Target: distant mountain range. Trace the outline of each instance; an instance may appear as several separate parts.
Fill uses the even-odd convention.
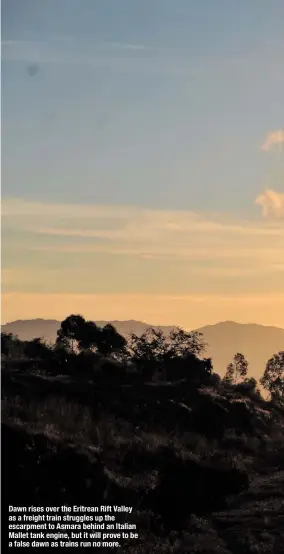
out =
[[[249,374],[259,378],[263,373],[267,361],[274,354],[284,349],[284,329],[276,327],[265,326],[254,324],[244,324],[228,321],[200,328],[196,330],[203,334],[204,339],[208,345],[206,355],[212,357],[215,371],[222,376],[236,352],[242,352],[249,362]],[[56,333],[61,323],[56,320],[32,319],[34,320],[19,320],[2,325],[2,332],[11,332],[23,340],[29,340],[36,337],[41,337],[50,342],[54,342],[56,338]],[[98,326],[103,326],[107,323],[113,324],[120,333],[125,336],[132,332],[140,336],[149,327],[159,328],[167,335],[175,326],[156,326],[138,321],[130,320],[128,321],[97,321]]]

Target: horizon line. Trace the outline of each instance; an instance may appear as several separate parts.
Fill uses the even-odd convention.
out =
[[[232,324],[244,326],[257,326],[271,328],[280,329],[284,331],[284,328],[280,326],[263,324],[252,322],[242,322],[231,320],[221,320],[216,322],[212,324],[205,324],[200,327],[196,328],[192,328],[189,330],[194,331],[206,327],[213,327],[217,325],[224,324]],[[151,324],[141,320],[129,319],[122,320],[116,319],[95,319],[91,321],[98,322],[126,323],[137,323],[149,326],[151,328],[159,327],[163,328],[168,327],[179,327],[186,330],[186,328],[175,324]],[[18,319],[1,323],[1,331],[3,326],[12,324],[20,322],[30,322],[34,321],[55,322],[61,323],[63,320],[48,318],[44,318],[38,317],[36,318],[32,318]],[[77,313],[72,315],[78,315]]]

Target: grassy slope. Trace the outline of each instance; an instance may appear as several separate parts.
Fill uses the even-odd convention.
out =
[[[284,417],[272,424],[270,406],[256,399],[246,401],[245,409],[253,424],[253,429],[242,429],[243,423],[235,417],[236,409],[243,399],[237,394],[210,390],[193,393],[184,386],[132,385],[112,385],[102,382],[91,382],[59,376],[34,375],[2,369],[2,419],[7,440],[4,462],[17,473],[20,462],[24,465],[24,480],[34,479],[33,466],[38,458],[47,460],[47,470],[61,463],[60,476],[64,470],[64,460],[68,459],[69,469],[74,469],[74,480],[64,485],[70,491],[61,494],[79,494],[82,503],[90,501],[90,490],[85,489],[84,473],[87,461],[94,482],[99,462],[103,464],[109,503],[119,502],[134,505],[135,512],[131,520],[137,523],[140,539],[125,545],[123,550],[129,554],[174,552],[239,554],[244,553],[280,553],[284,543]],[[180,535],[173,530],[164,536],[162,526],[154,528],[152,523],[157,517],[150,506],[143,506],[143,499],[147,490],[153,490],[164,462],[165,447],[175,453],[181,464],[183,459],[213,459],[212,465],[218,467],[223,459],[228,458],[250,475],[250,485],[248,490],[229,498],[229,505],[220,511],[189,515]],[[218,406],[224,405],[231,418],[222,435],[211,423],[211,410],[218,400]],[[32,445],[29,456],[23,453],[23,443]],[[79,488],[74,484],[79,474],[81,479]],[[200,418],[200,406],[206,418]],[[41,478],[46,469],[43,464]],[[56,452],[52,458],[50,452]]]

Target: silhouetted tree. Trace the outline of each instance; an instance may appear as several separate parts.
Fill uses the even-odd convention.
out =
[[[247,389],[248,389],[258,394],[259,395],[261,394],[259,389],[257,380],[253,377],[249,377],[251,378],[245,378],[243,382],[243,385],[247,387]]]
[[[244,379],[244,383],[249,386],[251,386],[252,389],[255,389],[257,386],[257,380],[253,377],[249,377],[251,378],[246,378]]]
[[[1,355],[4,355],[10,358],[19,358],[23,356],[23,352],[24,344],[18,337],[19,336],[14,335],[11,333],[7,333],[3,332],[5,333],[1,333]]]
[[[30,341],[26,341],[24,344],[24,353],[28,358],[33,359],[39,358],[42,359],[48,359],[48,357],[51,357],[52,351],[42,340],[41,338],[34,338],[34,339]]]
[[[284,351],[281,351],[268,360],[263,376],[260,380],[261,385],[270,393],[272,399],[284,404]]]
[[[94,350],[104,355],[112,355],[124,349],[127,343],[124,337],[120,335],[114,327],[110,324],[105,325],[103,328],[98,327],[94,321],[86,321],[81,315],[69,315],[61,324],[61,326],[57,333],[57,339],[56,344],[71,350],[71,352],[89,350]]]
[[[96,349],[98,344],[100,333],[100,328],[92,321],[85,321],[81,328],[80,337],[78,340],[78,347],[80,351],[91,350]]]
[[[230,384],[234,383],[233,382],[234,367],[232,362],[229,364],[228,364],[225,375],[223,379],[223,382]]]
[[[247,374],[248,368],[248,362],[245,358],[243,354],[239,353],[236,353],[232,361],[227,367],[226,373],[223,380],[226,383],[232,384],[236,385],[241,378],[245,378]]]
[[[170,344],[170,348],[168,351],[174,356],[180,356],[184,357],[188,353],[199,355],[205,350],[206,345],[202,334],[196,331],[188,332],[180,328],[176,328],[170,332],[169,338]]]
[[[56,343],[68,349],[70,349],[72,353],[78,346],[79,342],[83,339],[85,330],[85,319],[80,315],[76,315],[72,314],[65,319],[61,324],[60,328],[57,332],[57,336]]]
[[[168,381],[172,381],[181,379],[185,379],[189,382],[196,385],[197,387],[203,384],[211,385],[210,380],[213,368],[211,358],[201,359],[192,353],[188,353],[183,356],[174,357],[165,360],[164,365],[165,374]]]
[[[247,395],[251,396],[252,393],[255,396],[261,397],[261,393],[260,390],[257,385],[257,380],[253,377],[249,377],[251,378],[245,378],[243,382],[238,383],[236,386],[238,391],[245,395]]]
[[[12,340],[13,340],[13,336],[12,333],[1,333],[1,355],[3,355],[8,356],[9,354],[10,349]]]
[[[220,378],[219,374],[212,372],[210,379],[210,385],[217,388],[220,386],[221,382],[221,376]],[[212,369],[213,371],[213,368]]]
[[[98,352],[105,355],[109,355],[114,354],[125,349],[127,342],[125,338],[117,332],[114,326],[110,324],[106,324],[103,328],[99,329],[99,332],[97,338],[97,346]]]
[[[142,371],[147,377],[151,377],[156,370],[160,371],[172,365],[174,360],[184,360],[190,355],[198,356],[206,348],[201,334],[197,332],[187,332],[180,328],[174,329],[167,337],[160,329],[148,328],[140,337],[135,334],[131,334],[128,345],[128,349],[131,359]]]

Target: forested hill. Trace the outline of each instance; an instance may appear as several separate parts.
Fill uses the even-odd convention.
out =
[[[206,326],[198,329],[203,335],[206,342],[208,344],[207,353],[213,360],[214,370],[223,375],[227,366],[231,361],[236,352],[242,352],[249,363],[249,374],[258,379],[263,373],[266,364],[269,358],[278,351],[284,350],[284,329],[276,327],[265,326],[254,324],[242,324],[228,321]],[[54,342],[56,338],[56,333],[60,326],[60,321],[55,320],[35,319],[30,320],[18,320],[2,326],[2,332],[10,332],[16,335],[22,340],[29,340],[36,337],[42,337],[49,342]],[[115,326],[119,333],[125,336],[132,332],[140,336],[147,328],[156,326],[142,322],[133,320],[127,321],[110,321]],[[159,328],[167,335],[174,326],[160,326]],[[102,321],[95,322],[101,327],[110,322]]]

